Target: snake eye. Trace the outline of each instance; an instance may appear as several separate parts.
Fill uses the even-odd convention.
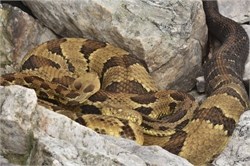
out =
[[[78,82],[76,82],[75,81],[74,86],[76,90],[80,90],[82,86],[82,83]]]
[[[86,93],[91,92],[95,89],[95,86],[92,84],[89,85],[82,91]]]

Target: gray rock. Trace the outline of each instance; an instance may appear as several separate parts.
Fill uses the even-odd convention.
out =
[[[1,133],[0,138],[0,154],[10,161],[12,163],[24,165],[110,165],[136,165],[140,166],[147,165],[169,165],[181,165],[186,166],[191,164],[181,157],[174,155],[156,146],[144,147],[138,145],[132,141],[119,138],[107,138],[108,136],[100,135],[62,115],[56,113],[41,106],[37,105],[37,99],[34,91],[20,86],[13,86],[1,87],[0,85],[0,93],[1,97],[0,102],[1,107],[0,114],[0,129]]]
[[[1,107],[0,114],[0,154],[11,162],[16,164],[39,165],[123,165],[192,165],[184,159],[168,152],[157,146],[140,146],[132,141],[108,136],[100,135],[89,129],[75,122],[64,116],[49,110],[41,106],[37,105],[37,99],[34,91],[20,86],[9,86],[7,87],[0,87],[0,103]],[[215,166],[232,165],[236,164],[241,165],[248,165],[250,161],[249,157],[250,155],[250,110],[242,115],[236,129],[228,146],[225,150],[214,162]],[[0,161],[6,162],[3,157]]]
[[[7,159],[0,155],[0,165],[3,166],[17,166],[8,162],[10,161],[7,160]]]
[[[145,161],[146,164],[154,166],[160,166],[165,165],[169,166],[180,165],[192,165],[192,164],[185,162],[182,161],[183,158],[177,156],[171,153],[170,153],[158,146],[136,146],[129,140],[123,139],[119,139],[109,136],[105,135],[104,137],[108,140],[110,140],[115,144],[124,149],[134,153]]]
[[[205,91],[205,81],[204,76],[200,76],[202,77],[197,77],[196,79],[197,83],[196,84],[196,88],[199,93],[204,93]]]
[[[0,155],[2,155],[8,159],[13,163],[24,164],[29,154],[32,147],[32,127],[30,121],[30,117],[33,111],[35,111],[36,103],[37,98],[35,93],[33,90],[29,90],[22,88],[11,88],[7,87],[5,88],[1,87],[0,92],[0,97],[1,95],[0,102],[1,106],[0,115],[0,129],[1,133],[0,138]],[[18,96],[18,101],[14,96]],[[15,116],[15,112],[19,112]]]
[[[222,14],[236,21],[237,22],[241,23],[248,22],[250,21],[250,1],[248,0],[239,0],[235,1],[229,0],[218,0],[219,9],[221,13]]]
[[[249,166],[250,164],[250,109],[243,114],[242,115],[239,122],[227,147],[222,153],[213,163],[216,166],[226,166],[224,165],[231,166]]]
[[[248,80],[249,83],[250,79],[250,46],[249,48],[249,55],[245,65],[245,71],[243,77],[244,80]],[[243,27],[246,31],[248,34],[250,40],[250,25],[243,25]]]
[[[4,68],[0,68],[0,73],[4,73],[11,72],[18,68],[18,65],[22,59],[25,54],[31,49],[37,45],[43,42],[57,37],[47,28],[38,23],[36,20],[18,8],[5,4],[0,4],[0,32],[1,36],[0,41],[0,57],[1,55],[0,61],[1,67],[5,66]]]
[[[45,1],[35,0],[24,2],[32,11],[37,18],[56,33],[62,36],[72,37],[86,37],[108,42],[131,52],[140,58],[145,60],[153,77],[161,89],[168,87],[177,89],[188,90],[194,86],[197,73],[200,69],[201,65],[202,50],[205,46],[207,30],[205,23],[205,18],[201,1],[197,0],[188,1],[184,0],[173,0],[167,1],[163,0],[155,1],[131,1],[127,0],[121,1],[117,1],[97,0],[68,1],[64,0],[60,1]]]

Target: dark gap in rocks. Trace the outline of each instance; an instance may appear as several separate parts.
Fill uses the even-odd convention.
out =
[[[250,21],[246,21],[246,22],[241,23],[244,25],[250,25]]]
[[[248,94],[249,97],[250,94],[250,80],[243,80],[243,82],[245,86],[246,90]],[[250,98],[249,98],[249,99],[250,99]]]
[[[0,1],[1,4],[8,4],[14,7],[17,7],[31,16],[36,19],[36,18],[33,14],[31,10],[20,1]]]

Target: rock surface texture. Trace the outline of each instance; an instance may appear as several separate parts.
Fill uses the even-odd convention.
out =
[[[240,23],[250,22],[250,2],[249,0],[239,0],[235,1],[229,0],[218,0],[219,10],[222,12],[220,13]]]
[[[243,76],[243,79],[249,82],[250,82],[250,54],[249,55],[245,65],[245,72]],[[243,25],[244,28],[248,34],[249,38],[250,36],[250,25]],[[250,19],[249,22],[250,24]],[[250,50],[248,51],[250,52]],[[250,84],[248,85],[250,86]],[[250,89],[250,87],[248,88]],[[250,12],[249,13],[250,15]]]
[[[31,49],[37,45],[43,42],[51,39],[56,38],[52,31],[38,23],[37,21],[26,13],[22,11],[18,8],[5,4],[0,4],[0,32],[1,36],[0,41],[0,52],[1,56],[0,60],[1,66],[0,73],[13,71],[15,69],[19,67],[18,64],[22,59],[25,54]]]
[[[44,107],[37,105],[37,99],[34,91],[20,86],[9,86],[5,87],[0,87],[0,93],[1,97],[0,102],[1,107],[0,114],[0,130],[2,134],[0,136],[0,154],[13,163],[25,165],[70,165],[74,166],[83,165],[136,165],[140,166],[147,165],[181,165],[186,166],[191,165],[190,163],[180,157],[174,155],[157,146],[145,147],[136,145],[134,142],[119,138],[118,139],[100,135],[89,129],[84,127],[64,116],[53,112],[44,108]],[[2,163],[6,163],[6,160],[2,159]],[[0,166],[1,164],[1,157],[0,159]]]
[[[247,111],[243,114],[242,115],[238,124],[231,139],[231,140],[228,145],[223,152],[213,163],[216,166],[222,166],[227,165],[232,166],[236,165],[241,166],[246,166],[250,165],[250,117],[250,110],[248,111]]]
[[[26,165],[115,165],[160,165],[158,166],[181,165],[186,166],[191,164],[181,157],[174,155],[157,146],[141,146],[137,145],[132,141],[119,138],[115,138],[108,136],[100,135],[89,129],[77,123],[62,115],[53,112],[41,106],[37,105],[37,98],[34,91],[20,86],[9,86],[5,87],[0,87],[0,93],[1,97],[0,102],[1,107],[0,112],[0,130],[2,134],[0,136],[0,154],[6,158],[0,158],[0,165],[3,163],[7,164],[7,159],[12,163]],[[228,146],[225,150],[213,163],[217,166],[231,165],[238,164],[250,164],[250,131],[250,110],[242,115],[240,121]]]
[[[32,11],[36,17],[57,34],[62,36],[81,37],[91,38],[111,43],[131,52],[140,58],[145,60],[152,75],[161,89],[168,88],[173,88],[185,90],[190,90],[194,85],[197,72],[200,71],[202,53],[206,40],[206,36],[207,32],[202,4],[200,0],[192,0],[188,1],[184,0],[156,1],[130,1],[128,0],[111,2],[106,0],[93,0],[89,1],[85,0],[79,1],[45,1],[35,0],[24,2]]]

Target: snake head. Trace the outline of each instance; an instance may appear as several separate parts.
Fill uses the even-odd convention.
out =
[[[87,99],[98,91],[99,91],[100,87],[100,83],[98,75],[95,73],[85,73],[74,80],[74,81],[71,85],[72,90],[74,90],[74,94],[78,94],[76,95],[71,97],[69,100],[74,101],[81,103],[83,103]]]

